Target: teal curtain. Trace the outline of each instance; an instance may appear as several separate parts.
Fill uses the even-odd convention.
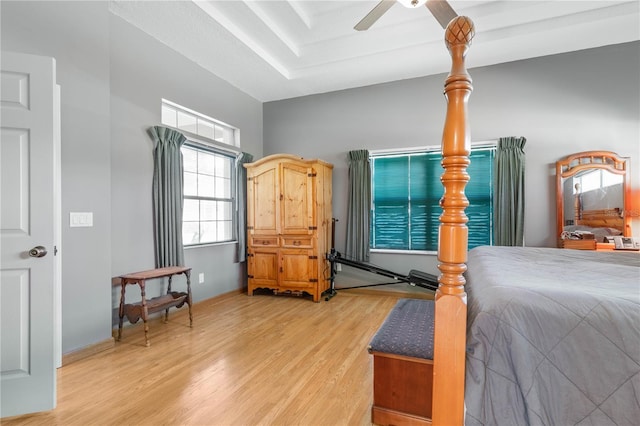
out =
[[[183,189],[183,166],[181,148],[182,144],[186,141],[186,137],[180,132],[166,127],[155,126],[149,129],[149,133],[154,143],[153,154],[154,158],[153,193],[153,202],[155,245],[155,258],[156,268],[172,266],[184,266],[184,257],[182,237]]]
[[[238,213],[237,220],[237,235],[238,241],[236,253],[236,263],[246,261],[247,253],[247,234],[246,230],[247,224],[246,211],[247,177],[247,173],[243,165],[253,161],[253,155],[243,152],[237,157],[236,164],[237,186],[237,209]]]
[[[369,244],[370,234],[371,184],[371,171],[368,150],[356,150],[348,152],[349,174],[348,203],[348,211],[346,229],[347,240],[346,243],[346,254],[349,258],[357,261],[366,262],[369,260],[370,252]]]
[[[524,147],[527,139],[523,137],[505,137],[499,139],[497,144],[495,166],[494,201],[494,245],[505,246],[524,246],[525,189],[525,158]]]

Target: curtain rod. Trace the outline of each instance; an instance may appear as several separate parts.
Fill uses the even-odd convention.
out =
[[[441,145],[432,145],[428,146],[424,146],[408,148],[400,148],[382,149],[370,150],[370,157],[390,155],[399,154],[403,154],[420,153],[437,151],[441,149]],[[493,148],[497,146],[498,139],[491,139],[487,140],[479,141],[475,142],[471,142],[471,147],[476,149],[489,148]]]
[[[207,148],[211,149],[212,148],[219,150],[224,151],[237,157],[242,151],[241,149],[235,146],[230,145],[211,140],[184,130],[176,129],[184,134],[187,139],[186,143],[190,145],[205,149]]]

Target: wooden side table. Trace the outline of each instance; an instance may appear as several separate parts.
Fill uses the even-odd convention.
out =
[[[119,326],[117,340],[121,340],[123,321],[124,316],[126,315],[130,323],[135,323],[141,318],[143,318],[146,347],[150,346],[148,335],[148,325],[147,321],[148,315],[165,309],[165,324],[168,320],[169,307],[181,308],[186,302],[189,308],[189,312],[190,328],[193,324],[191,305],[192,305],[192,297],[190,283],[190,276],[191,268],[187,267],[165,267],[123,275],[119,277],[121,282],[121,295],[119,309]],[[154,279],[168,277],[168,283],[167,294],[147,300],[146,299],[145,288],[146,280]],[[141,292],[141,302],[130,304],[125,304],[125,291],[127,284],[138,284]],[[171,290],[172,276],[181,274],[185,274],[187,281],[187,292],[176,292]]]

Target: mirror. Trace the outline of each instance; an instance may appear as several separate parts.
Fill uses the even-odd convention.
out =
[[[592,233],[597,241],[602,242],[605,236],[619,235],[630,236],[631,232],[627,205],[630,201],[629,172],[629,162],[627,158],[619,157],[616,153],[607,151],[589,151],[570,155],[556,162],[556,190],[558,247],[562,246],[561,236],[564,231],[571,233],[580,232]]]

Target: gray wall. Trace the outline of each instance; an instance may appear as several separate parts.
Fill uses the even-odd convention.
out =
[[[640,42],[636,42],[468,70],[473,78],[474,90],[468,103],[472,141],[496,139],[502,136],[526,136],[526,216],[525,239],[528,246],[555,246],[555,161],[571,153],[589,150],[610,150],[631,158],[632,188],[640,187],[640,79]],[[348,169],[347,152],[354,149],[377,149],[437,145],[441,139],[446,103],[442,93],[445,74],[264,104],[264,155],[283,152],[309,157],[318,157],[334,164],[334,214],[339,220],[336,230],[336,248],[344,251]],[[404,274],[413,268],[437,274],[435,255],[403,256],[373,253],[371,262]]]
[[[107,2],[15,2],[2,0],[1,11],[2,50],[21,52],[54,57],[57,62],[58,82],[61,86],[62,146],[62,352],[67,353],[109,339],[112,333],[113,308],[118,304],[119,292],[112,287],[112,278],[124,273],[154,268],[151,200],[152,164],[152,144],[146,133],[146,128],[160,123],[160,102],[163,97],[240,128],[242,149],[259,158],[262,154],[262,104],[213,75],[109,13]],[[240,288],[244,282],[244,267],[234,262],[235,244],[185,250],[185,259],[195,275],[193,294],[197,301]],[[94,226],[90,228],[69,228],[68,213],[73,211],[94,212]],[[205,272],[205,284],[197,284],[197,274]],[[132,301],[140,293],[129,287]],[[151,295],[161,290],[149,284]]]

